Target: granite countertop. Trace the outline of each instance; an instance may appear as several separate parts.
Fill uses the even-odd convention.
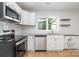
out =
[[[28,36],[27,32],[26,34],[24,33],[17,33],[19,34],[15,34],[16,37],[17,35],[20,36]]]
[[[52,34],[47,34],[50,35],[59,35],[70,36],[79,36],[78,34],[63,34],[56,33]]]
[[[79,36],[78,34],[64,34],[64,36]]]
[[[14,35],[19,35],[30,36],[41,35],[48,35],[46,34],[32,34],[22,33],[20,34],[16,34]]]
[[[52,33],[42,34],[37,34],[39,33],[33,34],[29,34],[25,33],[21,33],[17,35],[19,35],[29,36],[40,35],[59,35],[70,36],[79,36],[78,34],[64,34],[56,33],[50,34]]]

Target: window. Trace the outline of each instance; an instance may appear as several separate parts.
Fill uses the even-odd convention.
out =
[[[46,21],[39,21],[38,24],[38,29],[41,30],[46,30]]]
[[[48,30],[56,30],[57,24],[56,20],[58,19],[55,18],[48,18]]]
[[[46,18],[39,18],[38,21],[38,30],[46,30]]]
[[[38,30],[56,30],[57,28],[57,18],[55,17],[47,17],[45,18],[38,18],[38,23],[37,21],[38,27],[37,25]]]

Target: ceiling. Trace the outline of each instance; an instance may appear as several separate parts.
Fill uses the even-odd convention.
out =
[[[67,11],[78,11],[79,9],[79,2],[16,2],[22,9],[30,11],[64,11],[62,10]]]

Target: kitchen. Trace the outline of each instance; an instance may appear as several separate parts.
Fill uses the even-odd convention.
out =
[[[31,57],[62,57],[70,57],[74,56],[78,57],[79,55],[79,44],[78,46],[79,40],[79,29],[78,27],[79,23],[78,17],[79,19],[79,7],[78,9],[79,2],[56,2],[58,3],[53,2],[47,3],[49,2],[0,2],[0,33],[0,53],[0,57]]]

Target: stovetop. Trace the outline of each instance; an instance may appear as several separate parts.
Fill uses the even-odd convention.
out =
[[[15,35],[15,41],[17,42],[25,38],[27,36],[21,35]]]

